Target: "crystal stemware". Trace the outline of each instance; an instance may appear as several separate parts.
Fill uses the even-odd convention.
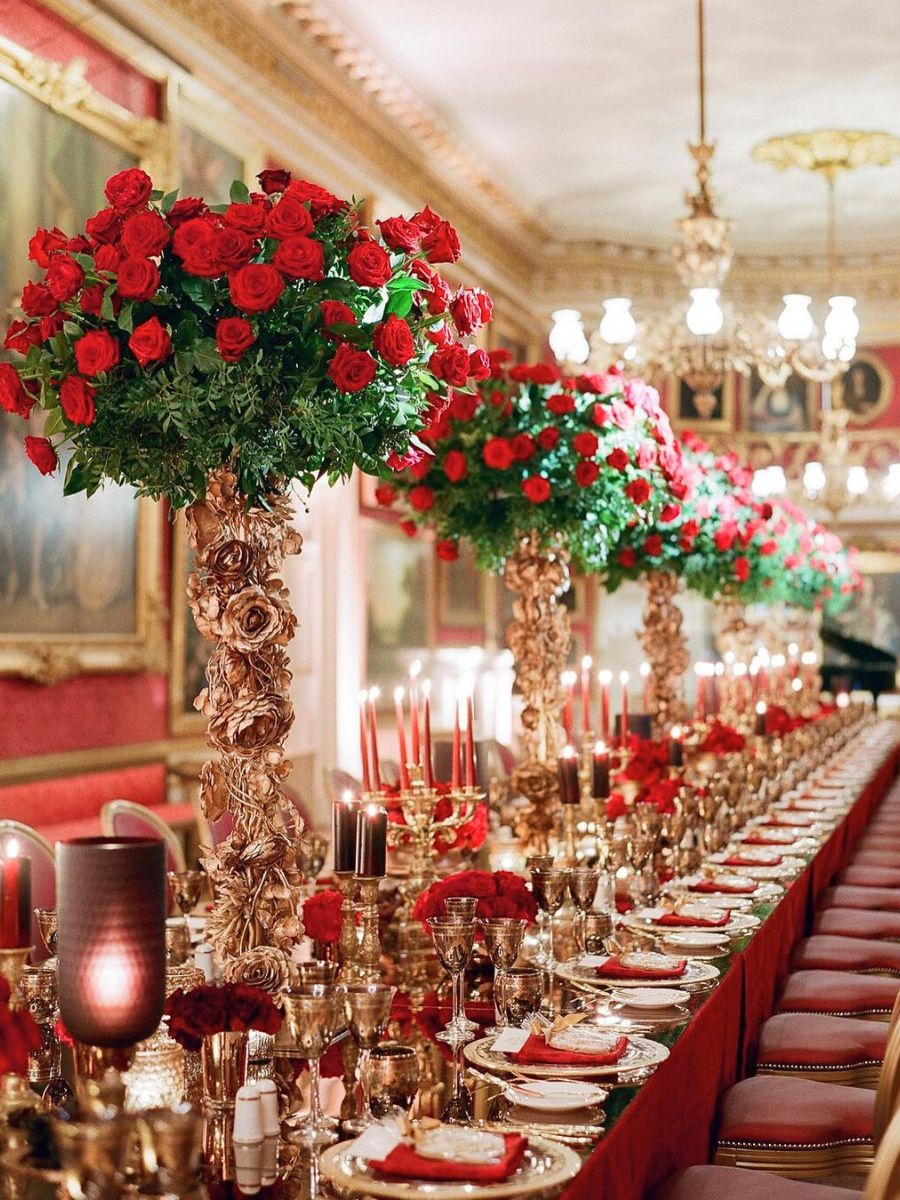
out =
[[[519,955],[527,926],[527,921],[523,919],[507,918],[491,918],[483,922],[482,927],[484,942],[495,971],[494,982],[495,1020],[497,1028],[504,1026],[505,1020],[497,999],[498,990],[502,987],[502,980],[505,973],[514,967]],[[496,1029],[489,1029],[487,1033],[496,1032]]]
[[[358,1074],[362,1098],[362,1107],[357,1117],[344,1122],[345,1129],[352,1132],[359,1132],[374,1121],[371,1106],[369,1080],[369,1066],[371,1054],[385,1031],[396,989],[380,983],[343,984],[338,990],[343,1003],[344,1012],[351,1034],[359,1049]]]
[[[478,897],[457,896],[444,898],[443,902],[446,918],[450,920],[459,920],[465,922],[471,922],[476,919],[478,902]],[[465,996],[461,993],[458,1026],[471,1033],[477,1032],[479,1028],[478,1024],[470,1019],[465,1013]],[[459,987],[463,988],[462,980]]]
[[[205,874],[200,870],[168,871],[168,881],[171,888],[175,902],[184,919],[185,928],[188,926],[188,916],[200,901]]]
[[[310,1111],[304,1118],[289,1118],[290,1140],[311,1146],[330,1144],[337,1136],[333,1128],[325,1119],[319,1095],[320,1071],[320,1058],[334,1037],[343,1014],[341,998],[333,986],[321,983],[314,983],[283,992],[283,1002],[285,1021],[293,1048],[302,1052],[308,1063],[310,1076]]]
[[[447,1027],[436,1035],[437,1039],[451,1044],[471,1040],[474,1033],[461,1024],[463,985],[465,970],[471,956],[475,937],[476,925],[474,921],[468,922],[444,918],[430,917],[427,922],[439,961],[444,969],[450,974],[452,982],[453,1016]]]
[[[58,944],[58,923],[57,912],[55,908],[35,908],[34,913],[37,920],[42,939],[49,954],[55,958]]]
[[[568,882],[568,871],[554,868],[549,870],[535,870],[531,871],[532,891],[540,909],[547,914],[546,938],[544,946],[540,950],[537,961],[552,973],[555,966],[554,947],[554,919],[565,899]]]
[[[544,979],[542,970],[535,967],[513,967],[503,973],[497,998],[503,1024],[521,1026],[525,1020],[537,1014],[542,1007],[544,996]]]
[[[582,940],[581,931],[586,914],[590,913],[593,909],[597,893],[600,877],[600,871],[592,868],[578,868],[569,871],[568,883],[569,891],[576,909],[576,916],[574,928],[574,933],[577,943]]]

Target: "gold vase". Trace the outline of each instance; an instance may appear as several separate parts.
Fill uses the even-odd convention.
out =
[[[672,725],[682,723],[687,715],[684,693],[684,678],[690,659],[687,642],[683,629],[683,615],[675,599],[679,586],[677,577],[667,572],[650,572],[646,578],[647,595],[640,641],[650,667],[646,685],[647,709],[651,719],[653,737],[663,737]]]
[[[204,1109],[212,1113],[225,1113],[233,1111],[238,1089],[246,1083],[248,1058],[249,1036],[246,1032],[223,1031],[202,1036],[201,1047],[202,1101]]]
[[[568,611],[560,599],[568,588],[570,577],[567,556],[560,550],[546,550],[533,532],[506,561],[504,584],[516,594],[513,606],[514,618],[507,630],[507,642],[514,656],[516,685],[523,699],[520,762],[513,776],[513,785],[529,803],[516,830],[530,853],[546,853],[560,805],[557,765],[561,736],[559,716],[564,699],[561,679],[572,640]]]
[[[297,625],[281,575],[284,556],[300,552],[301,538],[290,525],[290,503],[284,495],[269,496],[266,507],[247,507],[233,474],[221,468],[208,478],[206,498],[187,509],[187,523],[195,564],[188,583],[189,600],[198,630],[213,646],[207,669],[207,684],[194,704],[208,718],[208,741],[217,756],[202,769],[200,797],[205,816],[212,822],[230,811],[234,830],[204,857],[204,866],[213,886],[215,902],[205,933],[227,966],[229,980],[260,984],[275,993],[294,980],[289,954],[302,935],[302,847],[296,810],[282,788],[291,765],[283,749],[293,718],[287,648]]]

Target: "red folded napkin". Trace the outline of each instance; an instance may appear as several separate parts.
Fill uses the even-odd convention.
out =
[[[745,845],[780,846],[790,844],[787,840],[764,835],[763,833],[750,833],[742,839]]]
[[[727,909],[719,919],[714,919],[692,916],[684,916],[680,913],[673,912],[667,913],[660,917],[656,923],[664,926],[710,928],[722,927],[728,924],[731,918],[731,912]]]
[[[739,884],[720,884],[710,879],[705,879],[690,885],[689,890],[694,893],[715,894],[732,894],[736,895],[751,894],[757,889],[758,885],[754,880]]]
[[[687,964],[687,959],[679,959],[676,967],[665,969],[648,967],[644,968],[624,965],[618,957],[612,957],[604,964],[596,968],[597,976],[613,979],[651,979],[662,980],[678,978],[684,974]]]
[[[507,1052],[505,1056],[516,1063],[539,1065],[605,1066],[614,1064],[620,1060],[628,1049],[628,1037],[620,1037],[610,1051],[603,1053],[588,1053],[571,1051],[550,1046],[541,1035],[531,1034],[521,1050],[514,1052]]]
[[[739,854],[734,854],[724,860],[723,865],[735,867],[777,866],[782,864],[782,856],[778,855],[759,859],[749,857],[745,857]]]
[[[409,1145],[401,1142],[384,1160],[369,1160],[369,1167],[380,1174],[398,1178],[481,1183],[497,1183],[507,1180],[518,1168],[528,1147],[528,1139],[518,1134],[504,1134],[505,1152],[500,1162],[471,1164],[428,1158],[420,1155]]]

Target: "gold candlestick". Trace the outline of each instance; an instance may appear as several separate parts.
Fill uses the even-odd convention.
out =
[[[338,949],[339,957],[343,967],[345,979],[352,975],[356,969],[359,955],[359,944],[356,927],[356,912],[355,895],[357,878],[353,872],[345,871],[335,871],[334,876],[343,899],[341,934]]]
[[[563,834],[563,844],[564,848],[563,865],[567,867],[574,867],[578,865],[577,850],[577,824],[580,814],[580,805],[574,804],[564,804],[562,808]]]
[[[379,982],[381,978],[380,960],[381,956],[381,947],[377,901],[380,881],[380,877],[359,877],[360,909],[362,929],[362,936],[357,963],[359,977],[364,982]]]

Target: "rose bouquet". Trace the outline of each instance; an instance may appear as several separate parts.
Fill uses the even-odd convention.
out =
[[[411,217],[381,221],[378,235],[359,226],[356,208],[322,188],[282,171],[263,171],[256,193],[237,181],[225,207],[155,191],[145,172],[132,168],[112,177],[106,185],[107,203],[74,238],[57,229],[37,231],[30,244],[30,257],[44,276],[26,285],[20,298],[24,319],[11,323],[4,345],[24,356],[19,364],[0,367],[0,407],[28,418],[36,406],[44,410],[43,435],[26,438],[26,453],[42,473],[54,471],[61,447],[69,451],[65,490],[93,492],[106,478],[182,506],[203,495],[209,472],[228,464],[235,471],[243,494],[252,503],[298,479],[309,487],[323,474],[333,480],[359,466],[372,471],[393,455],[401,462],[427,411],[440,406],[451,379],[458,388],[487,371],[486,355],[462,347],[444,314],[450,304],[465,309],[467,334],[491,316],[490,300],[481,293],[462,290],[454,297],[432,264],[455,261],[460,247],[453,229],[427,208]]]
[[[477,914],[479,918],[506,917],[534,921],[537,911],[537,903],[521,877],[508,871],[468,870],[456,873],[434,883],[419,896],[413,908],[412,915],[424,924],[428,917],[443,915],[443,900],[449,897],[478,897]]]
[[[697,746],[697,750],[702,753],[724,754],[741,752],[745,749],[746,739],[733,727],[726,724],[715,717],[710,724],[708,732],[701,743]]]
[[[314,893],[303,904],[303,920],[306,933],[312,940],[325,944],[335,944],[340,940],[342,925],[342,912],[343,898],[337,890],[328,889]]]
[[[173,1039],[188,1050],[199,1050],[204,1036],[224,1032],[245,1032],[251,1029],[274,1035],[279,1032],[282,1022],[281,1014],[268,994],[259,988],[238,984],[227,984],[223,986],[203,985],[186,992],[179,988],[170,995],[166,1003],[165,1012],[169,1019],[169,1032]]]

